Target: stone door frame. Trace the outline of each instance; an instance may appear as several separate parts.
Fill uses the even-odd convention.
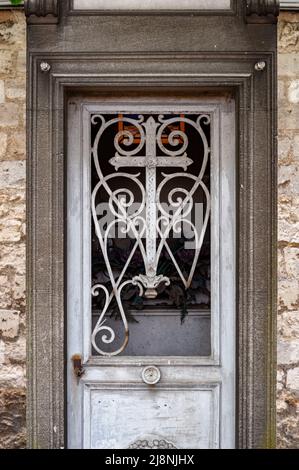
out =
[[[262,6],[264,2],[232,2],[233,8],[230,14],[186,15],[173,14],[104,16],[96,14],[78,16],[71,14],[69,1],[28,1],[24,4],[28,22],[28,96],[27,109],[28,161],[27,186],[28,220],[27,276],[28,314],[28,446],[35,448],[60,448],[66,446],[65,408],[65,319],[65,253],[65,185],[66,181],[65,144],[66,96],[75,92],[106,90],[156,88],[206,90],[234,93],[237,105],[237,217],[238,221],[237,252],[237,423],[236,448],[275,447],[276,321],[276,113],[276,23],[278,10],[276,1],[268,2],[267,12]],[[222,40],[215,47],[215,37]],[[87,27],[90,37],[86,39]],[[140,35],[136,31],[147,31]]]

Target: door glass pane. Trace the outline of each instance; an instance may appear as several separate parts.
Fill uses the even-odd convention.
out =
[[[166,113],[123,113],[93,115],[91,119],[92,256],[92,343],[94,355],[107,355],[210,356],[211,330],[210,312],[211,296],[210,278],[211,252],[210,221],[210,116],[200,113],[174,113],[170,111]]]

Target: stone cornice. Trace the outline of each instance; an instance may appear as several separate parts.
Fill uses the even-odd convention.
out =
[[[257,23],[266,24],[264,23],[276,24],[278,17],[280,8],[280,4],[279,0],[247,0],[246,5],[246,18],[248,23]]]
[[[25,0],[24,4],[25,12],[27,19],[28,24],[53,24],[58,23],[59,19],[59,0]]]

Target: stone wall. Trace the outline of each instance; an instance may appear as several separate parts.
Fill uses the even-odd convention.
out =
[[[285,448],[299,448],[299,13],[282,13],[279,20],[279,54],[278,59],[279,93],[278,101],[279,111],[279,169],[278,173],[279,181],[279,230],[278,275],[279,280],[278,293],[279,310],[278,315],[278,386],[277,417],[278,447]]]
[[[0,11],[0,448],[25,447],[25,439],[25,55],[25,21],[23,13],[15,11]],[[282,13],[279,22],[279,274],[278,351],[278,391],[277,410],[278,446],[285,448],[299,447],[299,14]]]
[[[16,11],[0,11],[0,448],[18,448],[26,446],[25,429],[25,367],[26,359],[25,336],[25,112],[26,62],[26,30],[24,13]]]

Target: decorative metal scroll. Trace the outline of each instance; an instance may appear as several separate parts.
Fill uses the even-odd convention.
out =
[[[158,265],[162,250],[166,249],[186,289],[190,287],[205,236],[210,215],[210,193],[203,180],[209,159],[210,151],[208,141],[202,126],[210,123],[209,115],[199,114],[194,121],[185,116],[166,117],[162,114],[156,117],[139,115],[136,119],[128,115],[115,117],[107,120],[107,115],[92,115],[92,124],[99,126],[92,148],[92,154],[97,174],[98,181],[93,190],[91,199],[92,213],[95,229],[112,287],[111,293],[106,286],[100,283],[92,287],[92,296],[104,295],[104,306],[92,333],[92,347],[100,354],[106,356],[115,356],[124,351],[129,339],[129,328],[122,302],[122,290],[130,284],[138,288],[141,295],[153,300],[157,295],[157,288],[163,283],[170,285],[170,278],[158,274]],[[188,224],[194,233],[195,247],[190,273],[186,278],[169,246],[168,240],[171,231],[179,233],[182,222]],[[134,244],[120,275],[116,277],[113,271],[109,257],[108,243],[109,233],[120,223],[124,234],[133,234]],[[123,344],[114,352],[105,352],[98,343],[113,344],[116,336],[112,327],[106,324],[109,306],[115,297],[125,332]],[[193,162],[187,155],[189,141],[187,134],[181,127],[182,122],[184,130],[188,125],[197,131],[198,138],[203,148],[202,164],[197,176],[186,171]],[[115,171],[105,176],[101,165],[104,157],[101,147],[101,140],[105,132],[121,122],[122,126],[114,137],[115,156],[108,161]],[[99,192],[104,190],[108,197],[110,210],[114,217],[113,221],[103,231],[97,214],[96,201]],[[194,206],[194,196],[200,188],[206,199],[204,218],[200,233],[188,217]],[[127,269],[137,249],[139,249],[143,259],[144,273],[138,273],[129,280],[124,280]],[[171,215],[162,205],[161,194],[168,182],[173,185],[168,194],[168,201],[175,209]],[[142,198],[133,214],[128,212],[135,199],[132,187],[136,187]],[[176,181],[184,178],[191,183],[191,188],[176,187]],[[115,189],[115,182],[118,177],[128,182],[127,186]],[[158,182],[157,175],[158,167],[166,170],[161,170],[162,180]],[[145,170],[145,186],[142,181],[140,169]],[[130,168],[132,172],[125,172],[123,168]]]

